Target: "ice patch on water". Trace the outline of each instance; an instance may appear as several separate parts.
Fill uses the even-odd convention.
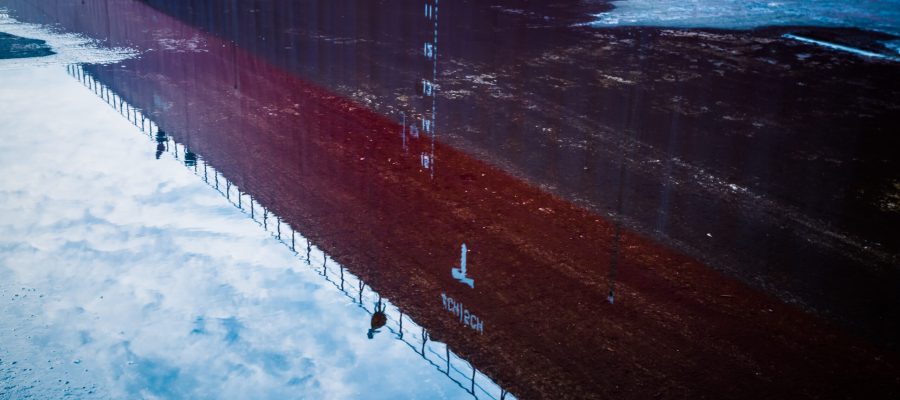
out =
[[[791,34],[785,34],[783,37],[805,43],[816,45],[835,50],[847,52],[865,57],[885,59],[896,61],[900,61],[900,58],[856,48],[819,40],[804,37]]]
[[[10,16],[6,10],[0,8],[0,31],[13,35],[25,38],[44,40],[56,54],[37,58],[27,58],[0,60],[0,70],[4,69],[17,68],[24,66],[45,65],[91,64],[109,64],[119,62],[134,57],[138,54],[136,50],[125,48],[104,48],[97,41],[78,34],[59,32],[46,26],[21,22]]]
[[[598,27],[611,26],[652,26],[680,28],[750,29],[765,26],[807,26],[852,27],[888,33],[900,36],[900,0],[783,0],[779,1],[763,0],[614,0],[614,10],[596,15],[597,20],[590,24]]]
[[[887,48],[900,55],[900,40],[892,40],[894,41],[889,41],[883,42],[883,45]]]

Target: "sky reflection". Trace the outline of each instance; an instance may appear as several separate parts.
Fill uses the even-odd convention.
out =
[[[369,314],[326,285],[287,250],[178,163],[155,159],[152,144],[136,140],[132,126],[67,75],[64,67],[11,69],[0,76],[0,101],[8,105],[0,111],[0,129],[5,135],[0,147],[0,250],[0,311],[6,317],[0,321],[0,387],[16,386],[14,396],[102,398],[463,398],[469,395],[433,368],[420,368],[421,360],[402,343],[382,334],[368,341]]]

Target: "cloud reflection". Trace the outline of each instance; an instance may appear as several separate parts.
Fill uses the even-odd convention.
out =
[[[156,161],[153,141],[141,142],[126,121],[66,75],[64,67],[14,68],[1,74],[0,113],[0,311],[0,388],[9,387],[13,397],[59,398],[67,394],[84,398],[465,398],[469,395],[437,370],[420,367],[421,360],[402,343],[382,334],[366,339],[370,316],[336,291],[326,287],[286,249],[177,163]]]

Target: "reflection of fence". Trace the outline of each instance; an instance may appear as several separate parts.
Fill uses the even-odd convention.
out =
[[[169,135],[161,132],[159,126],[138,109],[132,106],[123,98],[78,65],[68,65],[67,72],[106,102],[128,120],[151,140],[163,146],[161,150],[179,160],[196,175],[233,205],[256,222],[276,239],[287,246],[302,261],[350,299],[353,303],[370,314],[374,313],[375,304],[381,300],[387,320],[385,327],[399,340],[403,342],[428,363],[440,371],[475,398],[502,399],[513,399],[514,397],[469,363],[452,352],[447,344],[431,341],[428,329],[417,324],[401,310],[370,288],[361,280],[331,258],[326,253],[268,209],[228,180],[202,157],[192,152]]]

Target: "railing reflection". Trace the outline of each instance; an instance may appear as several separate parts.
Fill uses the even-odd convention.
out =
[[[140,110],[131,106],[126,100],[97,79],[80,65],[67,65],[67,72],[123,116],[151,141],[155,144],[156,158],[160,159],[163,154],[171,154],[173,158],[181,162],[205,183],[220,194],[231,204],[249,217],[277,240],[286,246],[304,263],[347,297],[357,306],[372,316],[372,327],[367,334],[371,339],[376,331],[385,330],[404,343],[423,359],[475,398],[496,399],[515,399],[513,395],[503,389],[490,378],[469,362],[454,353],[447,344],[432,340],[428,329],[418,324],[361,280],[331,258],[310,240],[273,213],[247,193],[232,183],[205,159],[174,138]]]

